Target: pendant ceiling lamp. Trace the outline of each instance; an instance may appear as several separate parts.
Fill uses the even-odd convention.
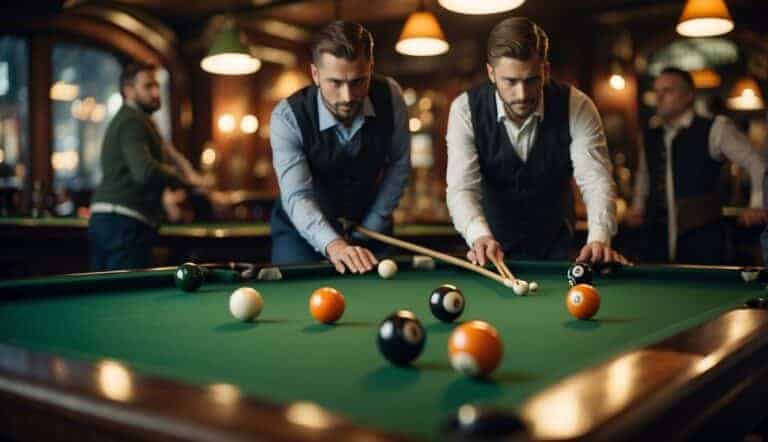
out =
[[[526,1],[524,0],[438,0],[439,4],[445,8],[458,13],[478,15],[487,14],[491,14],[509,11],[519,7]]]
[[[680,35],[691,37],[707,37],[720,35],[728,33],[734,28],[734,24],[724,0],[688,0],[685,6],[676,29]]]
[[[234,25],[228,24],[223,27],[215,37],[207,55],[201,62],[201,68],[210,73],[226,75],[243,75],[252,73],[258,71],[261,66],[261,61],[251,55],[247,46],[242,42],[239,31]]]
[[[736,82],[728,99],[727,104],[730,109],[747,111],[754,110],[760,110],[764,108],[764,101],[758,84],[752,77],[742,77]]]
[[[450,47],[435,15],[424,9],[422,3],[422,8],[409,16],[404,26],[395,48],[397,52],[405,55],[418,56],[430,56],[442,54],[448,51]]]

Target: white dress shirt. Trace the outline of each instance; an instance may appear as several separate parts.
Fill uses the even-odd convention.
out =
[[[572,141],[569,149],[575,181],[581,192],[587,209],[589,233],[586,242],[599,241],[610,244],[610,239],[616,232],[615,183],[612,177],[612,167],[600,118],[594,103],[582,92],[571,86],[569,104],[569,124]],[[468,97],[466,92],[456,98],[451,105],[447,131],[447,205],[455,227],[470,247],[478,237],[492,234],[482,209],[481,174]],[[544,98],[540,100],[538,109],[520,126],[506,116],[503,100],[495,93],[498,119],[503,122],[510,140],[520,158],[525,162],[536,139],[539,121],[544,118]]]
[[[752,147],[747,136],[740,131],[731,120],[724,116],[719,115],[715,117],[709,133],[708,148],[710,156],[714,161],[722,161],[726,159],[746,169],[750,176],[751,188],[750,207],[757,208],[762,207],[763,193],[762,182],[766,167],[765,163],[758,152]],[[671,148],[672,142],[679,131],[691,125],[695,115],[693,110],[689,110],[673,122],[663,126],[664,132],[664,141],[666,152],[666,198],[668,210],[668,232],[670,240],[668,246],[669,255],[673,260],[676,255],[677,222],[675,200],[674,181],[671,160]],[[647,199],[650,191],[649,176],[644,146],[639,150],[638,163],[632,208],[640,213],[644,213]]]

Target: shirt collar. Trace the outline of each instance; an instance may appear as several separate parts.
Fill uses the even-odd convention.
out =
[[[499,94],[497,90],[494,95],[495,97],[497,112],[497,122],[508,118],[504,107],[504,103]],[[544,98],[542,92],[537,108],[534,112],[533,115],[537,117],[542,122],[544,115]]]
[[[322,99],[320,91],[318,90],[317,98],[318,116],[318,122],[320,132],[331,128],[341,124],[325,105]],[[374,117],[376,116],[374,108],[369,97],[365,97],[363,104],[363,109],[362,114],[357,116],[353,121],[352,126],[362,125],[362,120],[366,117]]]
[[[692,124],[695,114],[693,109],[688,109],[676,119],[669,123],[665,123],[660,119],[655,118],[651,122],[651,127],[654,128],[662,127],[666,130],[678,130],[684,128],[688,128]]]

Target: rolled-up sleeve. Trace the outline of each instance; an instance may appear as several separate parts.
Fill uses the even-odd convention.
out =
[[[447,206],[456,229],[464,238],[470,247],[479,236],[492,235],[482,208],[482,179],[477,149],[475,143],[468,97],[467,93],[463,93],[452,102],[450,109],[446,137],[447,149],[446,194]]]
[[[127,120],[121,125],[119,133],[119,144],[133,180],[142,185],[152,187],[162,187],[168,185],[181,185],[181,179],[172,166],[163,163],[154,158],[150,151],[150,136],[148,131],[141,121],[135,120]]]
[[[325,255],[327,245],[332,241],[340,237],[322,213],[314,197],[311,172],[305,155],[302,149],[302,142],[301,133],[296,119],[287,101],[283,100],[273,110],[270,123],[270,140],[273,157],[273,164],[279,184],[281,201],[284,209],[301,236],[305,239],[320,253]]]
[[[763,177],[766,171],[765,161],[751,143],[746,135],[740,131],[732,121],[724,116],[717,116],[714,121],[710,133],[709,143],[711,156],[716,160],[720,160],[724,157],[746,170],[750,176],[751,192],[749,205],[753,208],[763,208]]]
[[[612,166],[602,125],[599,114],[593,102],[581,91],[571,87],[570,114],[570,128],[572,139],[570,151],[574,172],[574,179],[582,194],[587,209],[588,233],[587,242],[599,241],[609,244],[612,237],[616,232],[616,187],[612,175]]]

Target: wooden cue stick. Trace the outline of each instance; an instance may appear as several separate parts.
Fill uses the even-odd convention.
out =
[[[360,233],[371,238],[390,245],[435,258],[495,280],[501,284],[507,286],[507,280],[500,275],[484,268],[461,259],[424,247],[379,233],[360,226],[354,226],[354,229]]]
[[[495,258],[491,258],[491,260],[496,267],[499,272],[503,277],[513,281],[517,279],[512,273],[506,265],[503,260],[500,260]]]

